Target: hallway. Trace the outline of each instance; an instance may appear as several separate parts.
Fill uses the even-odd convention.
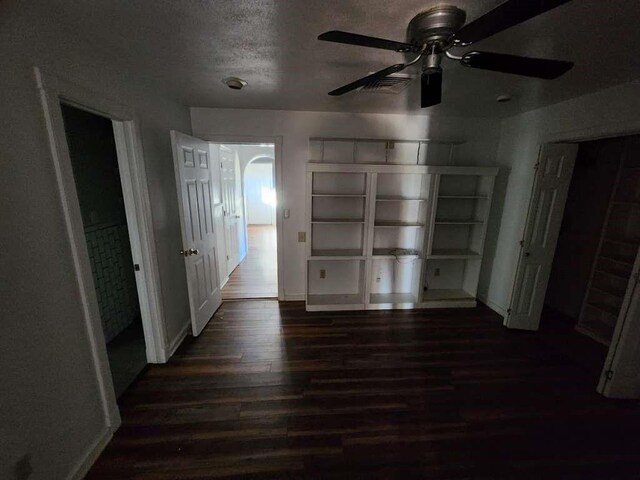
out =
[[[222,300],[257,298],[276,298],[278,294],[277,277],[277,238],[275,225],[247,225],[248,237],[248,252],[246,257],[232,273],[228,281],[222,290]]]

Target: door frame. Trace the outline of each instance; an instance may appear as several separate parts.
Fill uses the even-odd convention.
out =
[[[34,67],[36,82],[45,119],[48,138],[77,281],[86,329],[99,388],[102,406],[109,436],[117,429],[121,422],[114,389],[87,246],[62,114],[61,103],[108,118],[112,121],[133,260],[142,267],[136,274],[136,280],[146,347],[147,360],[151,363],[165,363],[168,357],[160,281],[147,181],[137,115],[131,109],[101,95],[53,75],[43,73],[38,67]]]
[[[195,136],[211,143],[232,145],[236,144],[241,145],[263,143],[274,144],[274,162],[275,174],[274,178],[276,194],[276,227],[277,249],[277,269],[278,301],[285,301],[284,289],[283,254],[283,190],[282,147],[282,136],[261,136],[239,135],[228,135],[206,134],[200,133]],[[244,181],[241,178],[241,183],[244,189]],[[244,228],[246,229],[246,217]],[[243,200],[244,198],[244,190],[243,191]]]
[[[599,126],[570,130],[552,132],[548,132],[541,136],[536,155],[535,161],[532,163],[531,170],[533,177],[528,199],[526,204],[527,206],[525,214],[528,218],[530,211],[530,206],[536,185],[537,173],[534,167],[538,159],[539,153],[543,145],[551,143],[580,143],[624,136],[640,135],[640,121],[634,121],[630,122],[608,123]],[[515,285],[517,278],[517,268],[515,268],[511,284],[510,292],[506,308],[510,308],[513,300],[513,296]],[[523,240],[525,236],[526,218],[518,241]],[[519,249],[516,265],[520,263],[520,257],[523,249]],[[504,321],[505,326],[507,317],[505,308]],[[565,202],[562,213],[564,219]]]

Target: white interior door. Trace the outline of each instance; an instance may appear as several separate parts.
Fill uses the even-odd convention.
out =
[[[598,391],[607,397],[633,399],[640,398],[640,255],[637,255],[633,271],[618,318],[606,361],[599,382]]]
[[[222,200],[224,208],[224,222],[226,246],[226,256],[227,276],[238,266],[241,259],[242,243],[242,232],[244,229],[242,222],[242,207],[238,200],[239,194],[237,184],[238,183],[235,153],[224,145],[220,145],[220,152]]]
[[[213,164],[211,160],[209,146],[206,142],[172,130],[171,135],[174,154],[174,162],[180,205],[180,212],[183,246],[179,249],[185,260],[191,313],[192,331],[194,336],[199,335],[221,303],[221,294],[219,286],[217,242],[214,227],[215,223],[213,204],[214,194],[211,168]]]
[[[544,144],[540,150],[535,179],[530,202],[511,301],[505,325],[510,328],[534,330],[538,328],[548,281],[561,224],[578,148],[578,144]]]

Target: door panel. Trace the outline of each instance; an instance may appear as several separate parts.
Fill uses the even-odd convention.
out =
[[[613,398],[634,399],[640,398],[640,252],[636,257],[633,270],[616,325],[598,387],[598,391],[607,397]]]
[[[226,257],[227,275],[231,274],[238,265],[241,260],[241,238],[239,234],[239,230],[244,227],[241,221],[241,205],[238,204],[237,175],[236,160],[234,152],[223,145],[220,145],[221,184],[222,188],[222,198],[224,209],[224,217],[225,239],[227,248]]]
[[[187,274],[187,281],[191,313],[192,331],[194,336],[199,335],[221,303],[221,296],[216,257],[217,250],[212,201],[213,195],[210,169],[212,164],[209,154],[208,143],[172,130],[171,134],[173,147],[177,186],[180,200],[180,214],[183,245],[178,249],[184,257]]]
[[[504,324],[510,328],[537,330],[539,322],[554,254],[578,147],[574,144],[546,144],[541,148],[525,229],[510,307]]]

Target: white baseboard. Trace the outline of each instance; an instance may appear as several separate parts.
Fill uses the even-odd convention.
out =
[[[306,297],[306,294],[302,293],[298,294],[285,294],[284,297],[284,301],[305,301]]]
[[[187,323],[174,339],[170,342],[165,352],[165,362],[168,361],[175,352],[182,342],[186,337],[189,331],[191,325],[191,321],[192,320],[188,319]]]
[[[503,318],[507,316],[506,308],[505,308],[493,301],[482,295],[478,294],[477,296],[478,300],[479,300],[490,308],[497,313],[503,317]]]
[[[67,478],[71,480],[80,480],[84,478],[111,439],[116,428],[106,427],[99,436],[90,446],[85,452],[80,460],[76,465]]]

